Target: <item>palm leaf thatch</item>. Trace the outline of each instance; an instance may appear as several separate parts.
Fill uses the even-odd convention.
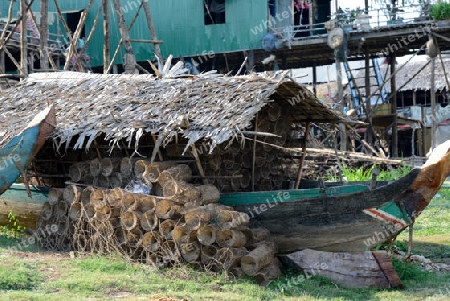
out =
[[[151,133],[158,137],[157,146],[165,145],[178,135],[188,139],[188,147],[201,139],[209,140],[210,150],[225,141],[240,137],[243,130],[253,130],[252,121],[262,108],[275,102],[285,106],[292,106],[291,112],[298,121],[337,122],[340,118],[308,90],[290,79],[285,72],[280,72],[270,77],[268,75],[226,76],[211,74],[196,76],[187,75],[169,78],[158,79],[151,75],[91,74],[69,72],[41,73],[33,74],[10,89],[0,93],[0,99],[3,109],[0,115],[0,145],[15,136],[32,119],[35,114],[50,104],[55,104],[57,119],[57,127],[52,136],[58,150],[63,146],[75,149],[89,148],[96,137],[103,134],[113,149],[124,138],[130,146],[137,148],[142,134]]]

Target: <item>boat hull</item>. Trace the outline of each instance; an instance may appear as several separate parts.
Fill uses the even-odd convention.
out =
[[[30,186],[29,190],[31,194],[31,198],[28,196],[27,189],[24,184],[12,184],[9,189],[4,192],[0,197],[0,225],[9,225],[8,215],[11,211],[17,218],[20,226],[25,226],[29,228],[36,228],[36,222],[42,212],[43,204],[47,201],[48,197],[49,188]]]
[[[390,230],[386,235],[384,222],[369,215],[363,211],[369,208],[378,207],[384,204],[389,200],[393,200],[403,192],[408,189],[418,176],[420,169],[415,169],[406,176],[398,181],[371,191],[366,186],[364,190],[357,185],[359,192],[349,192],[356,186],[345,186],[349,193],[344,193],[336,187],[330,188],[331,192],[322,196],[310,197],[311,193],[310,189],[304,191],[306,195],[295,198],[287,198],[288,194],[297,195],[302,194],[298,190],[284,191],[286,198],[269,204],[266,197],[258,200],[258,196],[268,192],[260,192],[233,194],[235,203],[230,202],[230,195],[222,195],[220,202],[227,205],[232,205],[237,210],[248,213],[250,217],[250,227],[264,227],[271,231],[271,236],[277,244],[280,253],[288,253],[309,248],[315,250],[344,252],[349,251],[363,251],[393,236]],[[379,234],[380,239],[372,240],[373,236],[383,231],[383,235]],[[277,191],[271,193],[277,195]]]
[[[11,184],[15,182],[18,177],[24,172],[28,165],[40,149],[44,144],[47,138],[53,130],[56,122],[55,112],[53,106],[52,106],[37,115],[29,125],[18,135],[14,137],[0,149],[0,194],[6,191]]]

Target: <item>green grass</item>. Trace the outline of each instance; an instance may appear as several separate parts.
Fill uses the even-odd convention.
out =
[[[155,270],[145,264],[131,264],[114,255],[70,258],[68,254],[27,252],[12,252],[7,248],[21,242],[17,240],[0,238],[0,300],[116,300],[149,300],[165,297],[192,300],[327,300],[450,300],[450,274],[424,271],[418,264],[397,260],[392,261],[405,287],[403,290],[369,289],[345,289],[322,277],[314,277],[307,279],[303,275],[290,270],[266,287],[260,287],[249,277],[238,279],[228,278],[223,274],[201,272],[184,266],[169,269]],[[450,189],[441,189],[439,197],[435,197],[416,221],[415,226],[413,253],[422,255],[437,262],[450,262]],[[404,250],[407,246],[408,233],[403,233],[398,237],[397,246]]]
[[[395,169],[381,169],[378,165],[374,164],[368,167],[366,166],[361,166],[358,168],[351,168],[344,164],[343,163],[342,170],[342,176],[344,180],[349,182],[356,181],[368,181],[372,179],[372,174],[373,170],[377,168],[380,172],[377,178],[378,181],[382,181],[397,180],[409,173],[411,171],[411,167],[407,165],[402,165]],[[327,180],[334,181],[339,181],[339,177],[336,173],[336,175],[329,175]]]

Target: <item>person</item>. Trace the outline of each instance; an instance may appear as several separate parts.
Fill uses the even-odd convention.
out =
[[[209,7],[209,11],[213,20],[213,24],[220,24],[225,23],[225,0],[212,0],[210,3]]]
[[[296,30],[303,30],[308,28],[308,26],[301,26],[304,25],[309,25],[309,6],[306,2],[306,0],[294,0],[294,26],[296,26]],[[297,37],[302,36],[307,36],[310,34],[307,32],[297,32],[295,36]]]

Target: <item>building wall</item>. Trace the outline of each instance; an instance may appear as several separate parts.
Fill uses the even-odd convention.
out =
[[[203,0],[148,0],[158,38],[164,41],[161,48],[164,58],[171,54],[175,57],[186,57],[205,54],[209,52],[222,53],[253,49],[260,49],[261,39],[266,32],[266,23],[268,12],[267,0],[226,0],[226,24],[204,25],[204,13]],[[91,66],[102,66],[102,52],[104,39],[102,21],[100,19],[92,39],[86,52],[91,56]],[[138,18],[130,33],[131,39],[151,39],[144,11],[141,10]],[[144,61],[154,58],[153,45],[148,43],[132,43],[137,61]],[[110,0],[111,24],[111,57],[121,37],[116,16]],[[140,4],[140,0],[121,0],[122,7],[125,17],[126,23],[130,24]],[[49,1],[50,21],[50,31],[54,33],[65,33],[64,29],[56,14],[56,8],[53,1]],[[59,4],[62,11],[75,11],[84,9],[89,5],[89,0],[79,0],[63,1],[59,0]],[[86,19],[86,36],[93,25],[98,8],[102,0],[96,0]],[[0,4],[1,14],[3,18],[7,17],[9,2],[3,0]],[[33,11],[39,15],[40,2],[35,0],[32,7]],[[18,1],[14,4],[13,15],[18,16],[19,7]],[[123,48],[115,62],[120,64],[124,53]]]

